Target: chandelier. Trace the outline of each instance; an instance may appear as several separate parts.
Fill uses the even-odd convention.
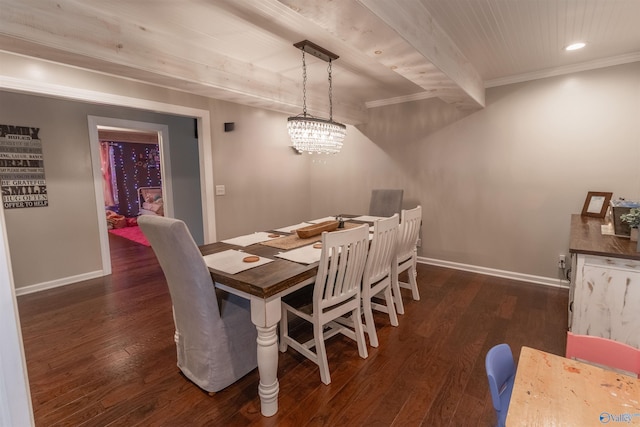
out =
[[[340,152],[346,132],[346,125],[333,121],[332,116],[332,61],[338,58],[338,56],[308,41],[304,40],[293,45],[302,50],[303,80],[303,114],[288,118],[288,131],[295,149],[299,152],[334,154]],[[329,63],[328,68],[329,96],[329,120],[311,116],[307,113],[306,102],[306,87],[307,75],[306,70],[305,51]]]

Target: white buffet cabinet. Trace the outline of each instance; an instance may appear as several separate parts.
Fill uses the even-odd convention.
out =
[[[640,261],[611,257],[577,254],[575,268],[575,282],[573,292],[573,313],[571,321],[571,329],[573,333],[598,336],[612,339],[640,348]]]
[[[572,215],[571,220],[570,252],[572,256],[572,276],[569,299],[569,328],[573,333],[605,337],[640,348],[640,254],[637,250],[637,244],[627,238],[610,235],[603,235],[601,231],[602,219]]]

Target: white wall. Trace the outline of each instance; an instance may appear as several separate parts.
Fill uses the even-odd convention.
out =
[[[487,90],[487,108],[433,134],[422,143],[419,157],[424,169],[424,196],[438,202],[425,215],[425,244],[423,256],[546,277],[554,277],[558,274],[557,260],[559,253],[568,253],[570,214],[580,213],[588,191],[610,191],[617,197],[640,200],[640,62]]]
[[[557,267],[557,258],[560,253],[568,254],[570,214],[580,213],[588,191],[612,191],[615,197],[640,200],[640,62],[489,89],[486,98],[486,109],[466,115],[437,100],[429,100],[372,109],[367,123],[354,132],[350,128],[343,154],[325,163],[312,165],[312,189],[324,195],[314,207],[314,212],[330,205],[332,212],[341,208],[356,212],[367,208],[370,188],[405,188],[405,208],[419,203],[423,205],[422,248],[418,254],[433,261],[499,273],[556,285],[563,276]]]
[[[562,277],[557,267],[557,255],[568,252],[569,214],[579,212],[587,191],[611,191],[626,198],[640,199],[639,155],[640,62],[489,89],[486,108],[475,113],[462,112],[438,100],[427,100],[371,109],[368,123],[349,129],[343,152],[333,157],[296,155],[290,147],[284,114],[203,98],[133,82],[5,54],[2,71],[14,75],[35,68],[45,69],[49,84],[75,84],[85,90],[101,90],[116,94],[126,93],[146,99],[180,104],[211,111],[214,183],[226,186],[227,195],[215,197],[216,223],[219,239],[312,217],[367,210],[371,188],[405,188],[405,208],[421,204],[424,209],[421,256],[429,259],[556,280]],[[34,235],[15,251],[16,260],[44,259],[46,253],[29,250],[39,242],[54,238],[48,224],[34,220]],[[83,177],[89,174],[87,155],[69,171],[63,171],[61,184],[82,197],[91,197],[91,187],[85,186]],[[56,209],[55,170],[71,152],[84,149],[67,146],[58,151],[45,152],[45,171],[52,187],[52,210]],[[95,267],[94,255],[87,250],[76,262],[88,271]],[[33,112],[36,121],[50,113],[39,104],[28,103],[22,107]],[[65,275],[60,263],[52,262],[46,268],[47,274]],[[32,283],[44,277],[24,277],[17,271],[17,283]],[[235,122],[235,131],[224,133],[223,122]],[[11,110],[3,109],[0,115],[5,121],[13,119]],[[68,118],[57,117],[63,130]],[[77,201],[69,197],[63,201],[73,206]],[[90,232],[83,244],[95,239]]]
[[[214,173],[216,185],[225,185],[226,195],[216,197],[216,223],[219,240],[257,231],[287,226],[309,218],[311,200],[314,196],[309,189],[309,160],[307,156],[297,155],[292,148],[286,125],[287,116],[283,114],[220,101],[211,100],[210,109],[217,124],[212,127]],[[231,132],[224,132],[224,122],[235,122],[235,129]]]
[[[172,155],[172,185],[174,197],[174,215],[188,223],[196,241],[202,242],[202,213],[200,195],[197,142],[194,142],[193,119],[169,116],[126,108],[87,104],[87,103],[0,91],[0,104],[12,107],[0,109],[0,120],[3,124],[38,127],[43,147],[44,167],[50,206],[40,208],[10,209],[5,212],[9,244],[12,254],[15,285],[18,289],[50,282],[63,281],[70,277],[80,279],[90,275],[98,275],[102,268],[98,228],[96,221],[96,202],[94,190],[87,117],[92,115],[168,124]]]

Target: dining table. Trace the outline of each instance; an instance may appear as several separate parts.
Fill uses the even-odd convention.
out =
[[[236,244],[243,242],[251,242],[252,234],[200,246],[200,251],[205,258],[229,251],[241,252],[250,256],[268,260],[268,263],[234,273],[223,271],[208,263],[210,272],[216,287],[249,300],[251,309],[251,319],[257,330],[257,355],[259,378],[258,392],[262,415],[271,416],[277,413],[279,388],[277,376],[278,358],[278,342],[277,329],[281,316],[281,298],[306,286],[314,283],[318,268],[318,262],[307,263],[295,262],[278,257],[288,250],[271,246],[262,242],[245,245]],[[295,240],[295,226],[265,231],[270,238]],[[374,217],[351,215],[343,215],[349,227],[371,224]],[[300,227],[332,219],[328,217],[299,224]],[[319,242],[322,235],[318,235],[314,240]]]
[[[556,355],[536,349],[523,346],[519,357],[514,385],[507,415],[506,426],[577,426],[581,427],[610,425],[640,425],[640,381],[637,377],[628,375],[580,361]]]

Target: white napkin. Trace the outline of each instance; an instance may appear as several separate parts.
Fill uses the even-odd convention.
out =
[[[229,274],[233,274],[259,266],[273,261],[272,259],[261,257],[255,262],[244,262],[243,259],[248,256],[253,256],[250,254],[235,250],[228,250],[203,256],[204,260],[208,267],[217,270],[222,271]]]
[[[371,216],[363,215],[365,216],[360,216],[355,218],[351,218],[354,220],[368,222],[373,222],[377,220],[384,219],[387,217]]]
[[[297,229],[308,226],[309,224],[304,222],[302,223],[273,230],[275,231],[285,233],[291,233]]]
[[[319,261],[321,256],[322,249],[312,247],[315,245],[308,245],[300,248],[277,254],[276,257],[303,264],[311,264]]]
[[[246,235],[224,240],[222,242],[229,244],[245,247],[254,244],[273,239],[275,237],[269,237],[269,235],[273,233],[261,232],[257,232],[252,234]]]

